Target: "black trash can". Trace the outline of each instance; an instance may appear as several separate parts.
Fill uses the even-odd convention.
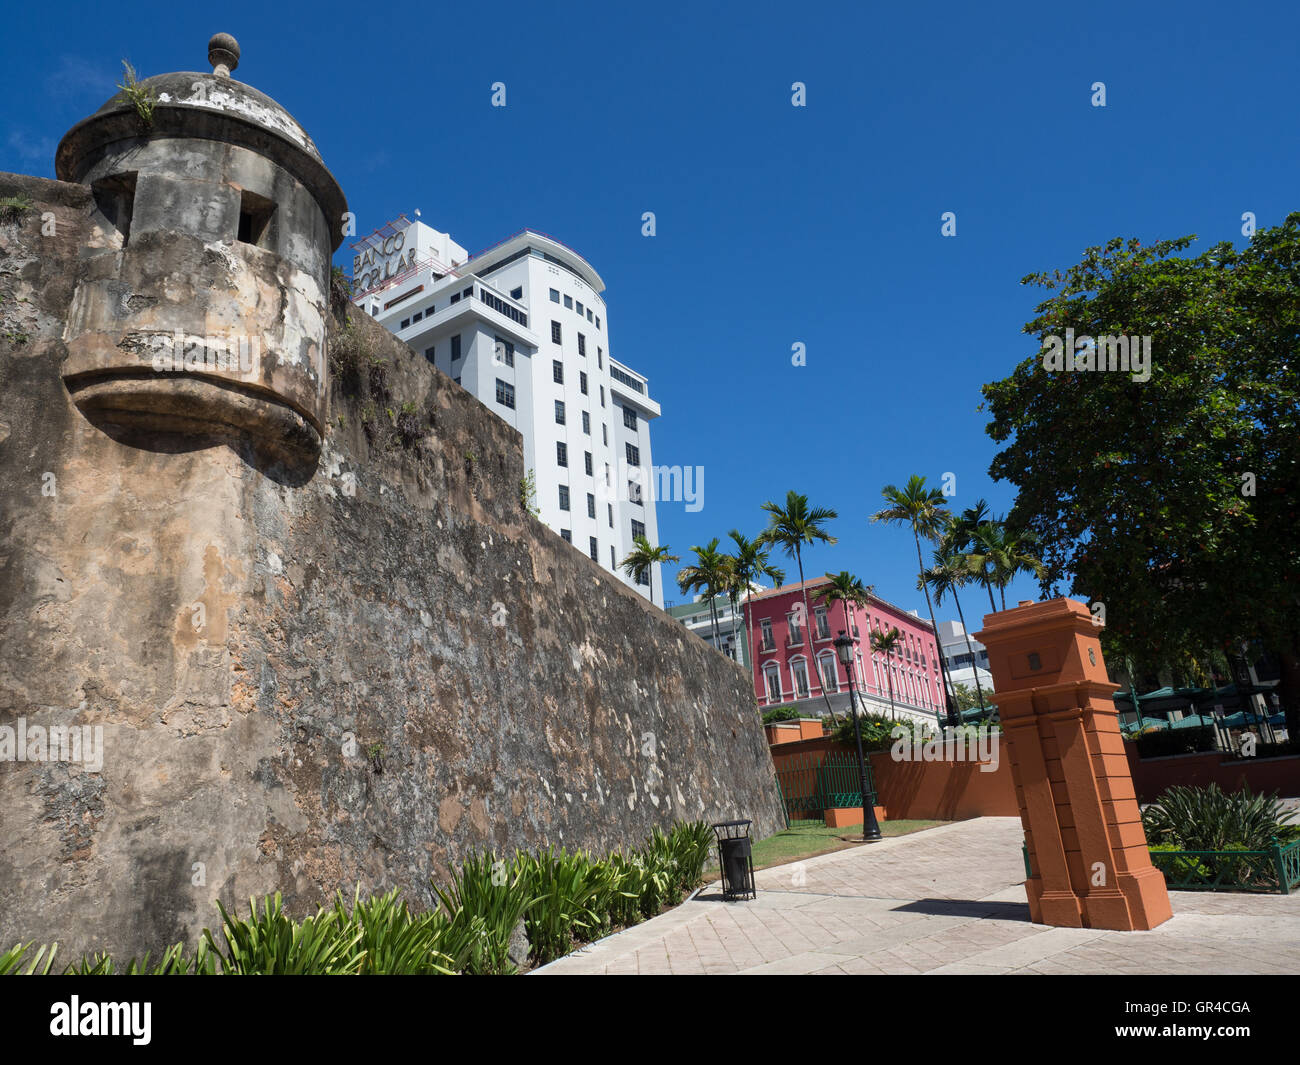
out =
[[[722,878],[723,896],[726,901],[757,897],[752,858],[752,848],[749,830],[752,820],[735,820],[712,824],[718,843],[719,862]]]

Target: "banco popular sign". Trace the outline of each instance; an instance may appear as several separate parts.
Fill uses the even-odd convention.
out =
[[[354,256],[353,272],[354,286],[357,291],[366,291],[399,274],[415,264],[415,247],[404,250],[405,231],[386,237],[381,243],[369,245],[362,253]]]

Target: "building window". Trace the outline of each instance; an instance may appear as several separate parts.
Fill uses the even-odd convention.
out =
[[[513,410],[516,406],[514,386],[500,379],[496,379],[496,401],[500,404]],[[459,377],[456,382],[459,383]]]
[[[586,356],[585,343],[585,337],[582,333],[577,334],[578,347],[578,351],[581,356]]]
[[[797,646],[802,645],[804,641],[801,629],[796,615],[792,613],[787,615],[788,627],[788,642],[790,646]]]
[[[566,420],[565,405],[563,401],[555,400],[555,419],[557,424],[566,424]]]
[[[436,346],[432,346],[427,348],[424,353],[427,361],[431,364],[436,364]]]
[[[553,360],[553,382],[563,384],[564,380],[563,363],[558,360]]]
[[[563,302],[566,309],[572,309],[572,297],[566,294],[563,298]]]
[[[596,504],[594,494],[588,493],[587,496],[587,509],[589,518],[594,520],[596,517]]]
[[[588,308],[586,313],[588,322],[593,321],[593,313],[591,309],[592,308]]]
[[[826,639],[830,638],[830,633],[828,623],[827,611],[825,607],[819,607],[814,609],[817,635],[817,639]]]
[[[399,324],[399,331],[408,328],[410,324],[410,318],[401,320]]]
[[[575,309],[578,314],[582,316],[584,312],[583,304],[579,301],[575,301]]]
[[[646,532],[646,528],[644,523],[636,519],[632,519],[630,523],[633,541],[640,537],[644,537]]]
[[[558,344],[562,343],[562,335],[561,326],[558,321],[552,321],[551,326],[551,338],[552,342]]]
[[[588,435],[590,435],[590,417],[588,411],[582,411],[582,422],[583,432]]]
[[[647,571],[641,574],[638,578],[637,583],[644,586],[650,586],[650,579],[649,572]]]
[[[560,485],[558,489],[559,507],[562,511],[570,511],[570,495],[568,486]]]
[[[776,663],[770,663],[764,667],[764,672],[767,702],[778,702],[781,698],[781,687],[779,669]]]
[[[829,693],[835,693],[839,692],[839,686],[836,657],[832,654],[823,654],[818,660],[822,684],[825,691]]]
[[[610,563],[611,569],[616,569],[617,567],[615,548],[612,544],[610,547]]]
[[[423,311],[413,313],[411,321],[414,323],[421,321],[423,317]]]
[[[623,407],[623,418],[625,426],[633,430],[638,428],[637,412],[631,408]]]
[[[763,619],[760,621],[762,644],[762,649],[766,651],[771,651],[775,650],[775,643],[770,619]]]
[[[610,528],[614,527],[613,509],[612,504],[607,504],[608,524]]]
[[[572,534],[570,529],[562,529],[560,532],[561,538],[567,542],[572,543]]]
[[[589,476],[593,476],[593,455],[589,452],[584,452],[584,459],[585,473]]]
[[[596,537],[589,537],[589,554],[593,561],[599,562],[599,555],[598,542]]]
[[[462,354],[461,336],[459,334],[451,336],[451,357],[453,362],[461,358]]]
[[[628,480],[628,497],[630,502],[637,505],[643,505],[642,494],[642,487],[639,482],[632,480]]]
[[[560,301],[560,292],[552,287],[549,291],[550,301],[558,304]]]
[[[496,364],[511,367],[515,366],[514,357],[514,350],[513,343],[504,340],[498,336],[495,337],[494,354]]]
[[[810,698],[809,680],[805,662],[800,659],[791,663],[791,670],[794,683],[794,690],[797,698]]]
[[[523,292],[522,286],[513,289],[510,293],[511,298],[517,300],[522,300]]]
[[[605,397],[605,390],[603,385],[601,385],[599,390],[600,392],[600,403],[602,408],[606,406]]]
[[[603,350],[598,346],[598,369],[603,369]]]
[[[557,465],[567,468],[568,464],[567,455],[567,444],[559,440],[556,445],[556,451]]]
[[[602,428],[603,444],[608,447],[608,425],[603,423]]]
[[[595,316],[595,323],[596,327],[599,331],[601,328],[601,321],[599,316]]]
[[[639,448],[629,443],[625,444],[627,464],[632,467],[640,467],[639,454]]]
[[[460,301],[461,297],[460,293],[454,293],[450,298],[449,303],[453,304]]]
[[[588,394],[588,376],[586,372],[580,372],[580,392],[584,395]]]

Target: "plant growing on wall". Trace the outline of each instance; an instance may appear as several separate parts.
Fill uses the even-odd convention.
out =
[[[122,62],[124,70],[124,81],[117,86],[135,109],[145,130],[151,130],[153,126],[155,105],[158,101],[152,91],[143,87],[139,82],[136,71],[130,62],[124,58]]]
[[[535,517],[540,516],[540,508],[537,503],[535,470],[530,468],[520,481],[519,490],[519,500],[522,508]]]

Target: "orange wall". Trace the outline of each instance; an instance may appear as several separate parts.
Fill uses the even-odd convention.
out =
[[[1300,756],[1288,756],[1254,761],[1247,759],[1227,759],[1216,753],[1188,754],[1152,759],[1140,759],[1133,743],[1125,743],[1125,749],[1138,800],[1143,803],[1154,802],[1164,790],[1173,785],[1200,786],[1216,783],[1225,791],[1236,792],[1247,786],[1254,793],[1276,793],[1282,797],[1300,797]]]

